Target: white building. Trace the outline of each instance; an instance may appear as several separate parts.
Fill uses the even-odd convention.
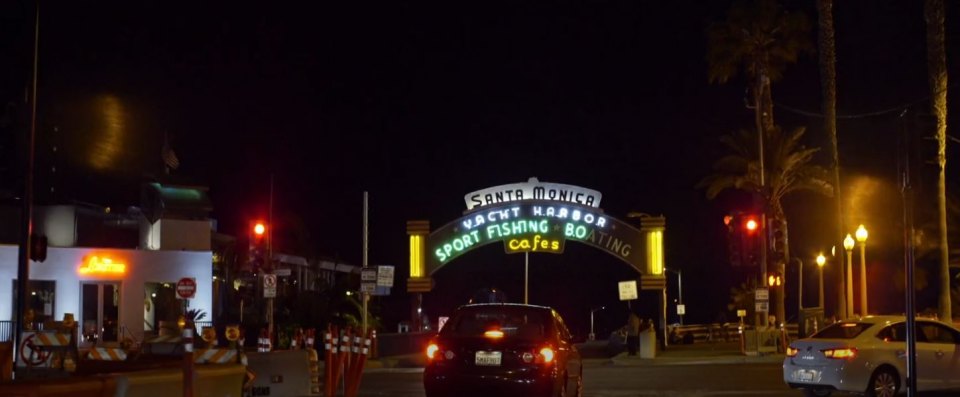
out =
[[[62,320],[68,312],[77,320],[82,342],[114,342],[129,338],[137,342],[147,334],[158,330],[162,321],[175,322],[181,313],[182,302],[176,299],[175,285],[182,278],[193,278],[196,283],[196,296],[188,301],[188,308],[205,312],[209,321],[213,315],[213,255],[211,251],[212,221],[208,218],[209,202],[205,187],[165,186],[158,183],[143,184],[141,207],[119,211],[88,205],[60,205],[35,208],[34,231],[47,237],[49,247],[44,262],[30,262],[30,284],[27,308],[33,310],[35,321]],[[0,326],[0,340],[12,339],[10,323],[15,321],[18,246],[0,244],[0,323],[7,322],[7,327]]]
[[[32,307],[38,320],[47,316],[60,321],[66,313],[72,313],[80,325],[80,332],[85,340],[120,341],[120,335],[141,341],[145,331],[154,331],[157,326],[157,292],[165,286],[173,293],[173,287],[180,278],[195,278],[197,286],[195,297],[189,301],[189,308],[201,310],[209,315],[212,311],[212,255],[210,251],[159,251],[101,248],[71,247],[50,247],[45,262],[31,262],[30,271]],[[0,298],[0,319],[14,320],[15,310],[18,246],[0,245]]]

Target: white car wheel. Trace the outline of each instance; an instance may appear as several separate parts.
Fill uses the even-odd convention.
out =
[[[900,382],[899,377],[895,371],[889,368],[883,367],[884,368],[877,369],[872,376],[866,392],[868,397],[894,397],[899,391]]]

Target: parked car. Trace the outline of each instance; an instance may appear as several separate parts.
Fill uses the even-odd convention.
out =
[[[900,392],[905,385],[906,373],[906,318],[902,316],[869,316],[857,319],[851,319],[832,324],[809,337],[790,343],[783,364],[783,379],[790,387],[803,389],[807,396],[828,396],[834,391],[864,393],[868,396],[893,396]],[[937,320],[917,318],[916,333],[917,390],[923,391],[960,389],[960,331],[951,325]]]
[[[458,308],[432,341],[428,345],[426,351],[428,360],[424,372],[424,387],[427,397],[477,395],[549,396],[553,397],[582,396],[582,366],[580,354],[572,342],[572,338],[560,315],[549,307],[529,305],[497,303],[493,304],[470,304]]]

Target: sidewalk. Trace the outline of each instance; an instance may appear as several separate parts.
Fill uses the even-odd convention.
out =
[[[642,358],[638,355],[630,356],[623,352],[611,358],[610,362],[615,365],[633,366],[652,365],[683,365],[761,363],[781,363],[784,357],[783,353],[766,354],[759,356],[746,356],[741,353],[739,342],[719,342],[717,343],[701,343],[682,345],[670,345],[664,350],[658,350],[656,358],[648,359]]]

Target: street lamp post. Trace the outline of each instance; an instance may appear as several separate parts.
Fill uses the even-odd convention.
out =
[[[594,323],[594,313],[601,310],[605,309],[605,306],[602,306],[598,308],[591,309],[590,314],[590,332],[588,336],[588,340],[592,341],[595,340]]]
[[[843,242],[843,245],[847,253],[846,270],[846,310],[848,316],[852,316],[854,312],[853,297],[852,274],[852,250],[855,244],[853,237],[848,233]]]
[[[677,270],[666,268],[663,270],[676,273],[678,276],[678,305],[683,305],[682,294],[682,270]],[[679,320],[680,325],[683,325],[683,315],[678,312]]]
[[[824,297],[823,274],[823,268],[826,262],[825,256],[821,252],[816,258],[816,262],[818,266],[819,274],[819,290],[818,307],[822,309],[824,308]]]
[[[803,263],[801,259],[795,257],[793,260],[797,262],[798,268],[798,318],[802,317],[803,307]]]
[[[867,289],[865,265],[865,250],[868,233],[863,224],[861,223],[855,233],[856,239],[860,248],[860,290],[861,312],[864,317],[868,314]]]

